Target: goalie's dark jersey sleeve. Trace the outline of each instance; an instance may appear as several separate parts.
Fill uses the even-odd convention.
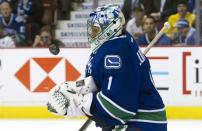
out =
[[[166,118],[164,105],[160,96],[154,86],[150,70],[150,65],[148,60],[142,53],[133,38],[126,32],[126,34],[119,37],[116,37],[106,42],[98,49],[96,53],[91,54],[89,61],[86,67],[86,76],[92,75],[97,86],[100,91],[98,93],[94,93],[93,97],[93,101],[91,107],[91,112],[94,117],[104,122],[109,125],[133,124],[140,128],[145,125],[145,123],[151,124],[152,123],[162,124],[166,124]]]

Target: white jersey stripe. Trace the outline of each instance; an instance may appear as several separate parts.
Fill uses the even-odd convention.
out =
[[[165,106],[164,108],[152,110],[151,110],[138,109],[137,113],[138,112],[157,112],[164,111],[165,110]]]
[[[166,121],[156,121],[148,120],[136,119],[132,119],[128,121],[133,122],[144,122],[151,123],[162,124],[166,124],[168,122]]]

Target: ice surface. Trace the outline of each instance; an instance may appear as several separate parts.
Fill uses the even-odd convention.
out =
[[[86,120],[12,120],[0,119],[0,131],[46,131],[44,130],[51,131],[78,131],[78,130],[82,125],[85,121]],[[202,120],[168,120],[168,131],[202,131]],[[98,128],[96,128],[94,123],[92,123],[88,129],[87,131],[102,131]]]

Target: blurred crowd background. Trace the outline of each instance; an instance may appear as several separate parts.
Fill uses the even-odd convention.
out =
[[[97,6],[113,3],[114,4],[118,4],[121,8],[126,20],[125,29],[132,35],[139,45],[147,46],[162,27],[164,22],[167,21],[171,24],[171,28],[167,30],[155,45],[177,46],[180,45],[202,45],[202,0],[110,0],[38,0],[0,0],[0,48],[17,47],[47,47],[51,44],[55,44],[66,47],[89,47],[86,32],[86,21],[90,12]]]

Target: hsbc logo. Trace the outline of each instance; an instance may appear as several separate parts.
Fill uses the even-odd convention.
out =
[[[73,81],[77,80],[80,76],[81,75],[79,71],[66,59],[61,57],[56,57],[58,58],[31,58],[27,61],[22,66],[15,74],[15,76],[24,86],[26,88],[31,92],[47,92],[51,89],[58,83],[60,83],[66,81]]]

